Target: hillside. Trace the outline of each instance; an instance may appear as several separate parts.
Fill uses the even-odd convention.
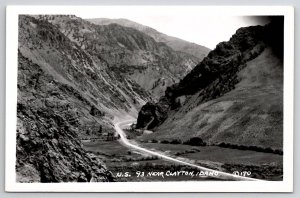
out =
[[[132,81],[136,83],[145,90],[149,92],[153,98],[158,98],[162,96],[167,86],[177,82],[182,78],[199,62],[199,58],[186,53],[176,51],[164,44],[156,41],[151,37],[144,33],[135,29],[122,26],[117,24],[101,25],[96,25],[75,16],[69,16],[47,15],[45,16],[37,16],[37,19],[46,20],[58,28],[62,33],[83,50],[107,64],[110,70],[113,70],[118,76],[125,76]]]
[[[107,170],[102,161],[98,159],[95,155],[88,153],[83,149],[79,138],[80,130],[85,130],[82,121],[88,119],[93,120],[93,116],[88,113],[91,104],[87,101],[75,90],[71,87],[58,81],[52,76],[48,74],[41,67],[25,57],[19,51],[18,80],[17,132],[16,153],[17,160],[16,164],[17,182],[41,182],[45,183],[56,182],[106,182],[114,180],[112,174]],[[98,124],[97,131],[101,125],[96,120],[93,124]],[[80,119],[80,116],[86,116],[86,119]],[[86,104],[85,110],[81,105]],[[20,20],[26,20],[21,17]]]
[[[191,54],[199,59],[199,63],[204,57],[206,57],[210,50],[206,47],[193,43],[185,41],[181,39],[164,34],[150,27],[131,21],[127,19],[114,19],[100,18],[97,18],[93,19],[85,19],[95,24],[100,25],[106,25],[115,23],[126,27],[130,27],[138,30],[152,37],[156,42],[160,42],[164,43],[173,49],[173,50],[178,51],[185,53]]]
[[[80,140],[87,139],[97,139],[110,140],[114,139],[115,133],[112,123],[113,117],[119,114],[135,114],[138,108],[149,99],[150,95],[136,83],[128,78],[124,78],[110,69],[108,63],[84,50],[66,36],[54,25],[44,20],[39,20],[33,17],[20,15],[19,19],[18,98],[17,164],[18,181],[23,182],[102,181],[112,181],[110,174],[99,160],[82,149]],[[31,181],[26,181],[29,177],[32,177]]]
[[[194,56],[174,50],[163,43],[156,42],[153,38],[135,29],[114,24],[99,26],[72,15],[36,15],[32,16],[20,15],[19,20],[18,64],[17,149],[17,182],[66,182],[113,181],[113,177],[99,157],[83,149],[82,144],[83,140],[104,142],[119,139],[114,129],[113,118],[126,115],[135,116],[142,105],[151,99],[159,98],[164,92],[167,86],[177,82],[186,75],[199,60]]]
[[[180,82],[167,88],[165,96],[161,97],[158,103],[149,102],[140,110],[136,128],[144,128],[155,131],[150,135],[144,135],[142,139],[170,140],[177,139],[184,141],[194,137],[199,137],[209,144],[217,144],[224,143],[236,145],[256,146],[265,148],[282,149],[283,127],[283,82],[282,47],[283,39],[281,19],[265,26],[256,26],[239,29],[228,42],[222,42]]]

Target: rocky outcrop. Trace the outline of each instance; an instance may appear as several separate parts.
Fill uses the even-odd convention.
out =
[[[137,129],[142,128],[151,129],[158,125],[158,124],[163,122],[166,118],[167,113],[169,105],[161,105],[159,106],[154,103],[150,102],[148,102],[142,107],[139,113],[136,127]]]
[[[19,52],[18,81],[17,132],[17,144],[16,162],[17,182],[43,182],[47,183],[52,182],[106,182],[113,181],[112,174],[105,168],[104,163],[91,153],[88,153],[82,148],[79,136],[79,130],[83,129],[80,116],[83,112],[83,109],[75,105],[84,103],[80,98],[63,88],[64,85],[55,80],[52,76],[46,74],[39,65],[33,63]],[[87,109],[90,104],[85,104]]]

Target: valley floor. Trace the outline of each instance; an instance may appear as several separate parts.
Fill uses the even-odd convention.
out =
[[[171,144],[155,143],[137,142],[141,147],[187,162],[219,171],[236,174],[249,177],[266,180],[282,180],[283,170],[283,156],[278,154],[260,152],[227,148],[223,148],[216,146],[194,146],[179,144]],[[116,181],[128,182],[129,181],[187,181],[216,180],[215,178],[209,177],[203,177],[195,174],[200,171],[195,168],[163,159],[125,146],[119,141],[102,141],[84,142],[83,145],[86,150],[95,154],[104,161],[108,168],[116,178]],[[186,175],[166,176],[166,172],[171,173],[184,170]]]

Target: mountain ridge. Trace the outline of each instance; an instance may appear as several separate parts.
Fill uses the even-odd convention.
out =
[[[187,41],[184,40],[179,38],[162,33],[148,26],[143,25],[136,22],[121,18],[119,19],[97,18],[93,18],[95,19],[85,19],[95,24],[102,25],[106,25],[114,23],[124,26],[133,28],[143,32],[147,34],[153,38],[158,42],[162,42],[166,44],[173,49],[180,52],[187,53],[199,58],[199,62],[200,61],[207,55],[210,50],[209,48]]]

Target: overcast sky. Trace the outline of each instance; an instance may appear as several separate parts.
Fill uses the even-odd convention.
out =
[[[219,42],[228,41],[238,28],[254,25],[263,25],[269,22],[268,18],[248,16],[230,16],[230,14],[210,15],[204,15],[200,13],[187,11],[184,13],[180,10],[175,10],[171,9],[165,10],[140,10],[142,9],[134,10],[128,10],[124,9],[119,10],[113,9],[115,10],[105,9],[97,12],[91,11],[92,12],[77,13],[76,15],[82,18],[111,18],[115,19],[120,18],[125,18],[150,27],[168,35],[177,37],[187,41],[193,42],[207,47],[213,50]]]

